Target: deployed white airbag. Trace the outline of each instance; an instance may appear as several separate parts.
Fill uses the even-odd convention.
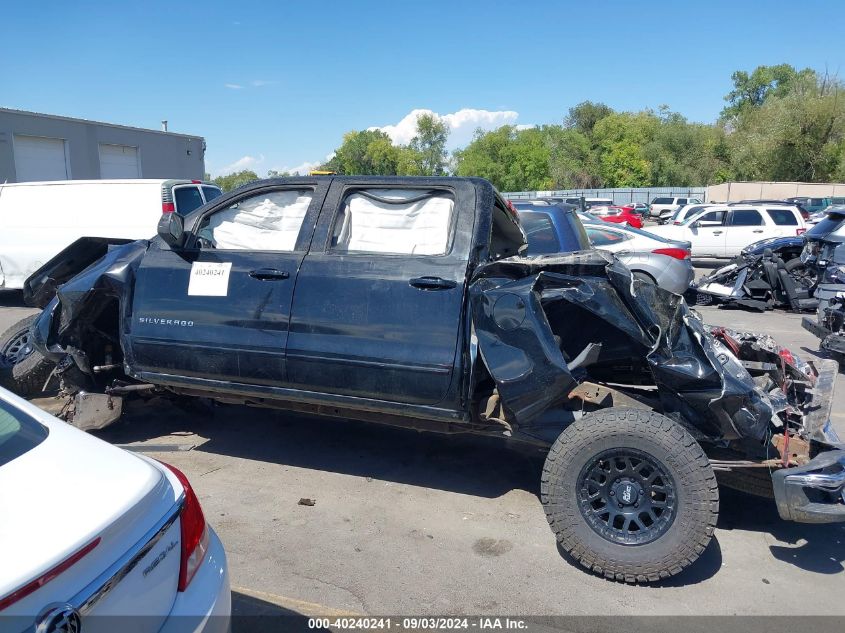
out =
[[[313,195],[310,190],[290,190],[263,194],[242,201],[237,204],[210,217],[206,229],[201,231],[201,235],[212,242],[216,249],[277,251],[290,251],[294,250],[299,231]]]
[[[429,191],[396,189],[370,189],[365,193],[354,193],[345,200],[343,218],[337,231],[336,249],[346,251],[430,255],[446,254],[450,229],[454,201],[444,193],[429,195]]]

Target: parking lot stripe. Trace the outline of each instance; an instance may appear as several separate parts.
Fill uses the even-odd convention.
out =
[[[357,612],[333,608],[322,604],[305,601],[293,598],[233,585],[231,588],[233,592],[237,592],[253,598],[260,599],[280,607],[295,611],[303,615],[314,616],[355,617],[365,615]]]

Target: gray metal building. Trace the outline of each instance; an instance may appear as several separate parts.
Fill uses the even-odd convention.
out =
[[[141,178],[172,178],[203,179],[204,171],[205,140],[201,137],[17,110],[0,108],[0,183],[7,182]]]

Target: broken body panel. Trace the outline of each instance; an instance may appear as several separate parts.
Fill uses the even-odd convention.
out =
[[[782,447],[781,465],[812,468],[812,458],[837,448],[835,439],[824,430],[831,402],[821,403],[813,388],[818,382],[832,390],[831,367],[804,363],[762,339],[708,328],[681,297],[633,279],[628,269],[609,253],[588,251],[534,258],[499,255],[520,250],[520,232],[497,233],[497,223],[511,223],[492,187],[471,181],[477,189],[469,200],[458,195],[456,207],[465,217],[456,223],[469,247],[463,301],[450,387],[442,400],[434,405],[400,401],[387,387],[376,397],[311,391],[291,386],[257,385],[205,376],[158,376],[138,368],[134,357],[133,304],[137,270],[152,249],[166,248],[157,242],[140,241],[110,249],[104,258],[62,286],[34,326],[35,344],[58,364],[58,371],[76,391],[109,387],[120,393],[143,382],[157,390],[210,397],[229,402],[284,408],[448,432],[472,432],[506,437],[548,447],[568,423],[588,412],[612,404],[654,409],[682,424],[704,447],[722,451],[737,465],[763,464],[766,457],[778,453],[778,435],[807,449],[794,458]],[[128,380],[104,381],[96,367],[121,366]],[[190,353],[180,345],[173,354]]]

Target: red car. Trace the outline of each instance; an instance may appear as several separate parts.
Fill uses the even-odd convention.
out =
[[[624,207],[609,206],[607,207],[592,207],[589,212],[599,217],[604,221],[613,223],[626,224],[635,228],[642,228],[643,224],[642,217],[638,214],[629,210]]]
[[[648,205],[642,202],[636,203],[632,203],[634,202],[622,206],[621,208],[631,212],[638,215],[645,216],[648,212]]]

